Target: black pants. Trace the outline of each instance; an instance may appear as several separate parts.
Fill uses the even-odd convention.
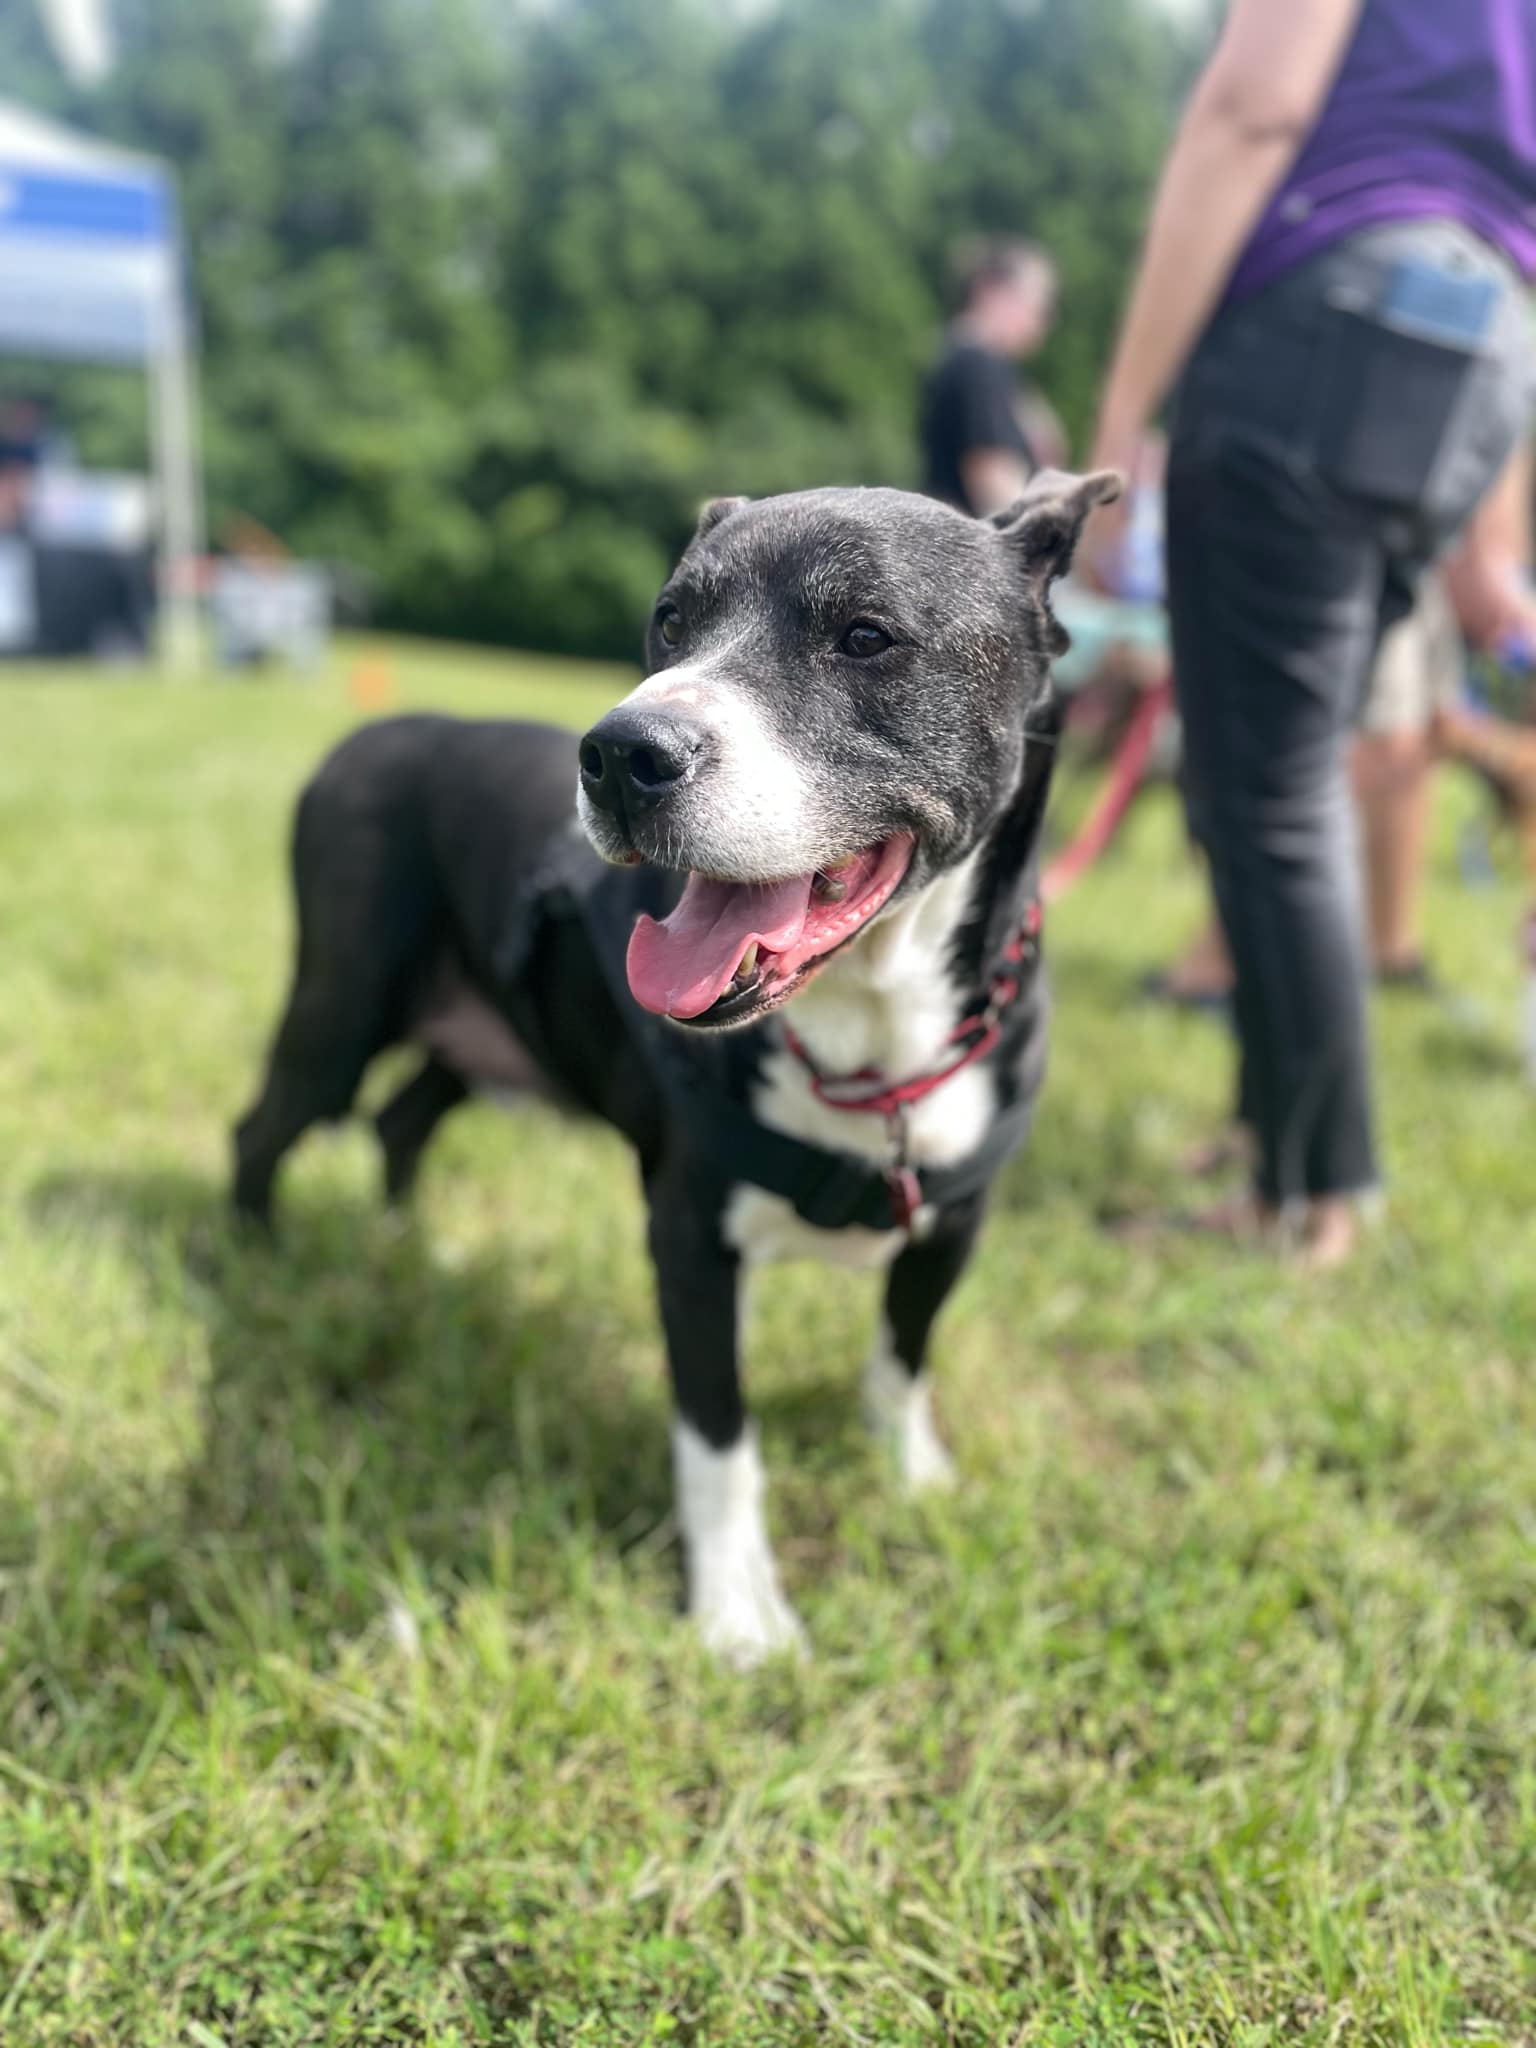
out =
[[[1240,1112],[1259,1137],[1258,1191],[1269,1202],[1365,1190],[1377,1182],[1367,1056],[1362,896],[1344,754],[1383,631],[1409,608],[1420,571],[1446,545],[1496,477],[1525,422],[1532,379],[1530,323],[1521,286],[1501,258],[1459,226],[1428,221],[1363,231],[1214,319],[1179,391],[1168,476],[1169,602],[1191,824],[1206,853],[1236,975],[1235,1010],[1241,1051]],[[1435,299],[1436,271],[1487,309],[1480,337],[1467,347],[1399,318],[1404,261],[1416,266],[1409,312]]]

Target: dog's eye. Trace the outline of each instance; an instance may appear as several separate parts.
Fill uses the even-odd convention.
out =
[[[855,658],[868,658],[884,652],[893,645],[891,637],[880,628],[867,620],[857,620],[848,627],[839,644],[839,651]]]
[[[681,614],[675,606],[668,604],[659,608],[656,614],[655,623],[662,641],[669,647],[677,647],[683,636],[683,622]]]

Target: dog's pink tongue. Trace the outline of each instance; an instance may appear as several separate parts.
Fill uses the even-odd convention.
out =
[[[755,939],[770,951],[783,951],[800,937],[807,914],[812,877],[810,873],[784,881],[766,884],[733,884],[691,875],[675,908],[663,922],[642,914],[632,934],[626,960],[629,985],[637,1001],[650,1012],[684,1019],[698,1016],[718,1000],[732,980],[744,950]]]

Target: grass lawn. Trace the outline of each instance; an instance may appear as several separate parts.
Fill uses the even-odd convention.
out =
[[[288,967],[287,816],[301,778],[357,711],[342,667],[313,686],[0,677],[0,2043],[255,2048],[364,2043],[1416,2044],[1536,2041],[1536,1129],[1513,1053],[1515,883],[1464,889],[1450,851],[1469,792],[1447,789],[1431,922],[1436,961],[1482,1014],[1393,996],[1378,1017],[1393,1209],[1357,1270],[1312,1286],[1195,1242],[1152,1253],[1095,1227],[1105,1198],[1169,1199],[1175,1153],[1213,1125],[1229,1085],[1221,1028],[1148,1012],[1132,992],[1195,914],[1171,806],[1147,805],[1121,850],[1053,914],[1057,1048],[1035,1146],[1008,1173],[981,1252],[940,1333],[940,1403],[966,1479],[941,1507],[903,1506],[858,1428],[854,1382],[874,1309],[867,1282],[796,1268],[760,1288],[750,1350],[782,1564],[817,1657],[741,1679],[710,1666],[679,1619],[661,1354],[629,1158],[605,1132],[475,1107],[442,1133],[411,1227],[383,1218],[363,1132],[312,1137],[288,1170],[282,1247],[241,1247],[222,1225],[228,1125],[249,1098]],[[626,675],[399,645],[388,656],[400,702],[589,719]]]

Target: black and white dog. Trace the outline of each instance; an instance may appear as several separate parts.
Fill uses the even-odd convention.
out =
[[[300,800],[293,843],[300,940],[295,980],[263,1092],[237,1131],[236,1205],[265,1220],[277,1162],[309,1123],[346,1114],[368,1061],[391,1042],[423,1044],[426,1062],[377,1119],[391,1195],[405,1193],[436,1121],[477,1086],[538,1086],[617,1125],[638,1151],[676,1404],[675,1471],[691,1610],[708,1643],[741,1660],[801,1640],[768,1546],[762,1466],[739,1386],[737,1292],[742,1266],[804,1253],[889,1268],[881,1329],[865,1373],[866,1407],[912,1489],[946,1483],[952,1468],[933,1426],[926,1361],[930,1326],[972,1248],[991,1174],[1022,1137],[1044,1064],[1045,996],[1037,965],[1036,851],[1052,756],[1048,664],[1064,642],[1047,600],[1092,506],[1117,494],[1117,478],[1047,475],[991,522],[895,490],[838,490],[712,503],[656,606],[645,681],[579,743],[551,728],[409,716],[363,728],[331,755]]]

